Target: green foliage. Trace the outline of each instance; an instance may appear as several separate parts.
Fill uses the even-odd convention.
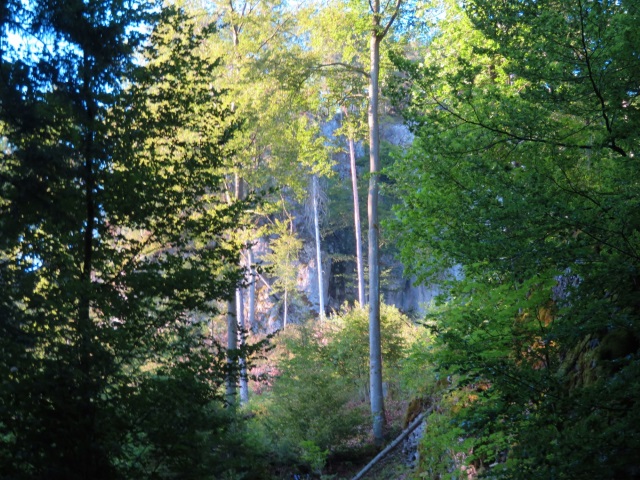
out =
[[[339,375],[353,383],[362,400],[368,399],[369,383],[369,324],[368,309],[357,306],[353,308],[344,305],[340,312],[332,316],[330,320],[335,325],[336,331],[330,335],[325,351],[325,356],[333,365]],[[381,303],[381,310],[380,321],[383,363],[383,381],[388,382],[394,382],[401,359],[405,356],[404,350],[407,344],[407,334],[411,324],[408,318],[401,313],[397,308]]]
[[[428,330],[423,326],[419,326],[413,334],[414,337],[410,343],[404,348],[402,357],[399,363],[400,368],[399,375],[400,387],[406,398],[423,398],[431,396],[435,393],[433,390],[437,380],[437,374],[431,367],[433,359],[432,345],[433,339]]]
[[[142,380],[125,413],[130,416],[135,428],[127,430],[121,454],[117,460],[125,478],[173,478],[187,474],[192,478],[218,478],[227,472],[246,472],[252,468],[247,461],[253,452],[245,449],[244,441],[231,411],[222,409],[220,399],[211,395],[211,387],[204,379],[195,377],[187,366],[179,365],[172,370],[159,372]]]
[[[350,405],[353,401],[353,389],[349,384],[349,379],[339,375],[331,363],[326,360],[324,344],[328,341],[325,335],[326,327],[305,325],[290,329],[286,338],[287,353],[278,366],[280,374],[273,385],[268,415],[265,420],[276,441],[286,447],[304,450],[303,442],[311,442],[322,451],[340,444],[357,434],[357,428],[364,423],[364,413],[356,404]]]
[[[297,273],[298,257],[303,245],[301,240],[292,230],[292,220],[281,221],[276,219],[271,230],[277,237],[270,244],[271,252],[264,256],[264,261],[271,274],[275,276],[275,280],[271,286],[275,293],[289,292],[290,300],[296,299],[297,287]]]
[[[425,478],[454,480],[465,474],[462,467],[467,467],[466,457],[472,449],[469,439],[464,438],[465,432],[455,421],[451,416],[445,413],[432,413],[426,418],[427,426],[424,439],[421,444],[419,470]]]
[[[329,450],[322,451],[313,441],[304,441],[300,444],[302,451],[301,460],[309,465],[313,473],[317,474],[321,473],[325,465]]]
[[[231,434],[235,420],[220,412],[223,401],[219,386],[234,367],[224,362],[224,352],[207,334],[207,327],[195,319],[214,315],[216,299],[225,297],[238,280],[237,245],[227,241],[227,232],[238,225],[245,205],[221,202],[219,170],[236,125],[210,80],[217,64],[203,56],[198,48],[208,33],[182,10],[118,2],[13,2],[5,12],[24,39],[29,54],[12,45],[2,58],[1,125],[6,148],[1,152],[0,285],[3,289],[0,346],[0,367],[6,380],[0,386],[0,456],[3,474],[10,478],[85,479],[211,477],[224,470],[247,470],[247,462],[239,466],[218,453],[221,445],[241,442]]]
[[[366,309],[345,307],[326,321],[293,326],[281,334],[279,345],[281,356],[277,366],[278,374],[270,391],[253,403],[266,436],[272,439],[273,447],[280,461],[290,463],[301,462],[313,471],[319,472],[331,453],[356,447],[366,439],[369,433],[368,392],[368,317]],[[410,342],[414,329],[409,320],[394,307],[383,305],[381,310],[382,328],[382,345],[385,364],[384,378],[390,395],[398,391],[398,373],[405,348]]]
[[[301,6],[291,6],[281,0],[260,0],[251,5],[241,0],[207,3],[204,8],[215,10],[215,15],[208,14],[219,24],[219,31],[206,45],[210,55],[223,61],[226,67],[225,74],[216,78],[217,85],[227,92],[226,100],[243,120],[245,128],[232,140],[233,156],[230,168],[244,179],[251,190],[263,194],[264,200],[260,209],[270,214],[281,198],[273,192],[283,190],[297,200],[303,199],[307,175],[312,172],[322,174],[326,173],[327,155],[318,134],[318,128],[309,112],[314,112],[316,100],[307,81],[313,57],[304,45],[305,30],[300,26]]]
[[[402,97],[412,103],[406,114],[416,134],[415,148],[392,168],[402,201],[394,227],[404,259],[421,279],[435,278],[455,265],[462,265],[464,278],[451,282],[448,305],[436,319],[433,358],[442,374],[459,374],[460,389],[486,382],[487,387],[475,401],[451,415],[451,421],[475,442],[472,460],[476,467],[501,462],[486,475],[504,478],[605,478],[633,476],[638,464],[629,454],[637,447],[637,409],[629,394],[639,388],[631,377],[638,367],[639,324],[637,304],[638,228],[640,220],[634,205],[639,196],[637,164],[632,161],[637,143],[638,110],[635,106],[640,65],[629,41],[636,36],[629,24],[638,12],[620,3],[553,2],[542,5],[533,3],[473,1],[462,10],[448,2],[438,32],[421,65],[399,61],[411,79]],[[625,425],[625,442],[616,442],[610,434],[611,425]],[[621,378],[629,379],[626,392],[616,389]]]

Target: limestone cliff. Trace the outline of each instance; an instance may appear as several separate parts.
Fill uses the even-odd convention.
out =
[[[322,226],[322,272],[327,314],[338,310],[344,302],[353,303],[357,298],[355,248],[355,238],[352,212],[353,204],[349,199],[341,204],[329,195],[327,207],[327,215]],[[296,324],[319,315],[318,273],[313,232],[301,207],[294,214],[294,228],[305,244],[296,262],[297,274],[297,291],[289,299],[289,321]],[[396,259],[392,248],[383,245],[380,261],[383,274],[381,285],[383,301],[396,306],[405,313],[419,315],[423,310],[424,305],[432,301],[439,292],[437,285],[416,285],[412,279],[404,276],[403,265]],[[269,285],[275,280],[266,274],[256,280],[257,300],[256,319],[251,329],[255,332],[272,332],[282,327],[283,295],[273,294]],[[329,181],[333,189],[341,189],[346,193],[350,188],[350,168],[345,139],[336,137],[332,134],[340,125],[340,116],[336,116],[322,127],[323,134],[332,144],[342,147],[333,156],[335,177]],[[388,118],[381,125],[381,139],[388,145],[399,147],[410,145],[413,136],[398,119]],[[368,170],[367,150],[361,142],[355,146],[358,160],[358,177],[363,180]],[[366,258],[366,193],[360,193],[363,240]],[[264,238],[254,248],[258,262],[268,250],[268,243]],[[329,182],[324,182],[325,194],[329,188]]]

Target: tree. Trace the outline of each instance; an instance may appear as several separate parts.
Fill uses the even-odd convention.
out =
[[[231,367],[238,361],[244,363],[244,359],[238,358],[239,328],[239,321],[243,318],[244,308],[240,285],[236,285],[236,288],[228,294],[226,319],[227,323],[227,362],[230,367],[227,375],[226,384],[226,396],[228,405],[232,406],[236,403],[237,377],[234,373]],[[243,180],[236,171],[233,175],[233,194],[228,193],[229,187],[227,187],[226,197],[229,204],[244,200]],[[237,235],[232,235],[233,241],[239,242]],[[233,260],[239,263],[240,259],[240,252],[238,252],[238,258]]]
[[[292,132],[296,139],[295,143],[297,147],[296,158],[302,171],[306,174],[311,187],[310,194],[307,199],[311,210],[310,214],[313,224],[313,231],[316,249],[319,320],[325,320],[325,314],[324,277],[322,265],[321,242],[320,224],[322,211],[326,205],[326,200],[321,191],[319,183],[319,175],[330,177],[333,173],[331,169],[333,164],[329,155],[329,150],[325,144],[325,139],[321,136],[319,127],[311,118],[302,117],[296,122]]]
[[[274,381],[273,388],[271,392],[272,398],[265,422],[272,433],[274,443],[281,445],[279,449],[289,455],[293,452],[300,452],[303,459],[305,450],[310,451],[315,445],[323,465],[330,448],[336,448],[345,444],[357,434],[358,428],[366,419],[366,410],[349,407],[353,401],[354,389],[348,377],[338,374],[333,364],[327,359],[326,344],[328,337],[327,333],[337,327],[331,322],[309,322],[304,325],[293,325],[283,338],[283,345],[286,349],[278,367],[281,373]],[[293,459],[287,458],[291,464]]]
[[[319,319],[324,321],[326,313],[325,308],[324,285],[324,276],[322,264],[320,225],[319,213],[320,193],[318,183],[318,179],[316,175],[312,175],[311,182],[311,195],[312,211],[314,227],[314,233],[316,248],[316,260],[317,268],[318,288],[319,310]]]
[[[283,302],[284,313],[283,314],[283,329],[286,329],[288,317],[288,309],[290,301],[296,298],[297,282],[297,271],[296,266],[298,262],[298,256],[302,246],[302,242],[296,235],[293,229],[293,221],[290,215],[283,221],[275,220],[273,231],[278,237],[271,244],[271,253],[264,257],[266,264],[270,266],[271,271],[276,278],[272,286],[273,293],[281,293],[284,295]]]
[[[298,127],[300,118],[314,111],[314,100],[307,83],[311,64],[309,51],[304,46],[304,32],[298,19],[303,6],[292,7],[281,1],[235,1],[223,2],[212,12],[221,26],[218,40],[210,45],[213,54],[221,56],[227,66],[227,76],[218,79],[219,84],[228,90],[235,109],[245,120],[243,133],[235,138],[235,153],[230,169],[241,174],[246,190],[260,195],[264,203],[254,212],[253,227],[245,239],[248,245],[265,235],[265,229],[258,227],[264,217],[278,215],[280,194],[285,191],[285,197],[294,203],[300,201],[299,195],[307,189],[307,166],[295,156],[304,148],[297,144],[298,136],[289,134]],[[249,304],[256,304],[251,294],[255,288],[249,288]],[[244,256],[253,258],[253,254]]]
[[[635,423],[639,415],[630,398],[637,390],[638,311],[631,300],[636,291],[638,215],[630,206],[640,193],[632,178],[637,178],[637,165],[628,161],[637,146],[637,80],[640,76],[633,25],[639,13],[624,3],[551,2],[547,4],[473,1],[462,10],[451,2],[422,66],[400,61],[412,82],[404,97],[412,102],[408,117],[418,138],[416,149],[394,168],[403,196],[397,227],[404,257],[423,278],[456,264],[463,264],[464,276],[450,291],[449,305],[435,327],[440,348],[437,358],[444,372],[457,375],[468,390],[482,382],[487,388],[457,416],[456,422],[464,427],[464,434],[475,438],[475,461],[492,464],[497,450],[507,452],[508,461],[492,471],[506,478],[592,477],[606,478],[631,476],[637,463],[630,452],[637,447],[631,430],[625,444],[615,441],[614,430]]]
[[[380,167],[379,132],[379,84],[380,62],[380,44],[385,37],[400,12],[402,0],[396,0],[389,11],[381,11],[380,0],[374,0],[370,2],[371,12],[369,94],[368,122],[369,126],[370,174],[368,198],[369,248],[368,256],[369,266],[369,316],[370,366],[371,408],[373,420],[373,431],[376,444],[383,445],[384,409],[380,328],[380,286],[379,257],[379,233],[378,204]]]
[[[330,5],[320,5],[307,20],[311,36],[310,46],[316,52],[318,64],[315,68],[320,72],[322,89],[322,102],[326,110],[330,112],[340,108],[343,125],[334,132],[334,136],[345,135],[350,162],[351,184],[353,199],[354,223],[358,300],[361,306],[366,305],[364,263],[362,251],[362,241],[355,147],[355,142],[364,136],[364,123],[361,115],[365,108],[366,96],[365,92],[368,75],[363,64],[362,54],[367,45],[363,40],[360,12],[347,2],[341,2]]]
[[[100,119],[114,102],[120,89],[120,78],[141,38],[137,35],[128,36],[126,26],[148,20],[149,12],[142,9],[135,11],[122,3],[58,4],[35,3],[26,8],[18,2],[4,4],[3,44],[9,32],[21,35],[24,39],[26,53],[9,46],[2,60],[2,133],[8,148],[3,153],[3,251],[3,279],[9,291],[5,304],[12,318],[8,340],[19,342],[5,366],[15,371],[3,399],[13,414],[2,415],[3,437],[9,439],[10,449],[18,449],[25,460],[9,467],[17,474],[27,475],[30,462],[33,475],[62,476],[64,461],[73,464],[79,477],[106,478],[111,470],[97,411],[102,406],[96,398],[104,388],[104,379],[112,377],[114,361],[102,345],[95,340],[101,329],[93,322],[91,312],[97,291],[96,271],[104,261],[96,255],[99,247],[97,235],[104,232],[99,204],[100,169],[111,153],[112,145],[105,142],[107,127]],[[38,452],[38,444],[57,441],[59,446]],[[48,48],[38,51],[37,40],[46,46],[59,46],[52,53]],[[47,410],[57,413],[59,419],[47,422]],[[108,20],[116,15],[124,17],[119,25]],[[65,396],[49,391],[57,383],[57,392],[69,391]],[[80,418],[74,421],[68,415],[75,410]],[[73,445],[64,437],[75,437],[77,443]]]
[[[369,2],[370,11],[366,11],[362,4],[355,2],[346,2],[340,5],[341,9],[328,8],[316,17],[316,23],[324,26],[329,24],[330,34],[325,33],[317,43],[322,51],[324,61],[317,68],[327,70],[334,67],[333,75],[327,75],[327,84],[334,87],[331,94],[340,107],[358,102],[358,97],[363,94],[357,90],[362,83],[362,76],[368,80],[368,114],[370,166],[368,202],[369,232],[368,236],[370,341],[371,385],[372,390],[371,401],[375,441],[379,444],[383,443],[384,407],[382,387],[382,362],[380,348],[380,296],[378,199],[380,167],[379,110],[380,46],[399,16],[403,1],[388,2],[383,9],[379,1]],[[362,52],[364,48],[358,35],[364,36],[364,32],[368,32],[369,42],[369,60],[363,58]],[[356,132],[347,128],[348,137]],[[354,203],[358,193],[354,192]],[[362,292],[361,301],[364,297]]]
[[[291,89],[281,81],[283,73],[275,64],[285,61],[294,49],[287,42],[288,35],[295,35],[295,23],[293,14],[286,9],[281,1],[264,1],[235,0],[227,2],[201,2],[202,9],[207,13],[203,16],[218,25],[217,35],[211,38],[206,47],[210,55],[225,62],[225,74],[215,78],[216,85],[227,92],[228,106],[244,119],[244,128],[232,141],[233,152],[225,166],[227,193],[230,201],[238,201],[256,194],[261,195],[263,202],[245,229],[237,229],[236,240],[244,244],[242,255],[248,272],[254,271],[252,243],[264,233],[256,226],[261,210],[270,210],[273,201],[268,194],[274,186],[274,170],[281,167],[279,156],[272,154],[272,140],[278,136],[274,131],[278,122],[286,123],[290,115],[286,98]],[[227,341],[229,352],[235,351],[245,341],[245,332],[238,338],[238,322],[245,319],[245,296],[240,285],[237,292],[229,297],[227,303]],[[255,306],[255,288],[254,279],[249,277],[248,304]],[[235,398],[236,386],[235,379],[228,378],[227,389],[229,398]],[[246,324],[250,327],[254,320],[255,308],[249,308]],[[248,392],[245,374],[240,377],[241,392]],[[268,164],[275,159],[276,167]],[[231,353],[230,363],[236,361]]]
[[[353,199],[354,219],[354,228],[356,244],[356,261],[357,271],[358,293],[358,301],[361,306],[366,305],[364,266],[364,261],[362,251],[362,240],[360,214],[360,207],[358,189],[358,183],[356,161],[354,134],[350,133],[347,138],[349,153]]]
[[[13,478],[132,478],[175,476],[203,467],[216,468],[215,446],[227,425],[215,411],[226,371],[223,347],[204,341],[203,325],[196,320],[197,311],[211,316],[213,301],[226,297],[240,275],[234,263],[238,246],[225,242],[225,233],[234,226],[244,205],[220,202],[218,168],[236,126],[222,103],[220,92],[211,86],[210,75],[216,64],[199,55],[197,48],[205,35],[180,8],[146,9],[136,3],[91,1],[87,2],[41,2],[5,4],[0,115],[5,146],[1,171],[2,237],[0,275],[3,291],[2,369],[10,373],[1,387],[0,432],[3,473]],[[160,397],[190,390],[193,402],[180,406],[180,411],[145,411],[158,391]],[[197,422],[206,418],[209,423],[200,431],[184,431],[174,414]],[[5,37],[14,31],[25,40],[15,47]]]

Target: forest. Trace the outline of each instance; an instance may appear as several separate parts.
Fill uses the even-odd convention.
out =
[[[359,479],[497,480],[640,479],[640,168],[635,159],[640,137],[640,0],[1,0],[0,17],[0,480],[350,479],[409,426],[420,423],[408,461],[404,451]]]

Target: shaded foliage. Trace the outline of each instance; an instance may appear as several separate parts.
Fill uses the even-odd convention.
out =
[[[367,404],[369,395],[368,338],[368,318],[366,308],[344,308],[325,322],[291,326],[279,341],[281,357],[277,365],[278,373],[271,390],[256,402],[256,410],[267,437],[272,439],[273,450],[281,462],[300,463],[319,472],[327,459],[341,451],[348,458],[348,451],[355,452],[369,439]],[[382,305],[383,352],[386,360],[384,374],[387,390],[387,398],[391,399],[398,390],[398,375],[403,348],[410,342],[412,326],[409,320],[394,307]]]
[[[216,65],[197,51],[207,33],[178,7],[158,8],[151,4],[94,1],[90,2],[33,2],[28,5],[10,3],[3,34],[16,30],[25,40],[22,47],[9,47],[2,58],[1,123],[4,144],[0,174],[1,209],[0,284],[2,288],[0,430],[2,472],[10,478],[139,478],[210,477],[227,470],[251,468],[248,464],[219,463],[221,443],[243,441],[228,435],[237,421],[221,409],[223,402],[219,387],[229,370],[221,347],[207,335],[207,326],[195,319],[215,315],[215,301],[233,289],[240,275],[236,262],[238,246],[228,242],[226,232],[239,223],[245,205],[221,202],[219,169],[236,126],[210,81]],[[248,348],[250,356],[260,345]]]
[[[398,85],[397,94],[412,103],[406,115],[417,136],[415,149],[393,168],[403,203],[397,210],[400,247],[416,273],[426,279],[455,265],[463,265],[464,279],[452,283],[447,306],[436,319],[434,330],[439,347],[433,358],[445,374],[456,374],[461,386],[485,382],[489,387],[450,417],[458,429],[477,440],[468,462],[486,465],[500,462],[489,475],[510,478],[630,478],[637,474],[637,464],[630,453],[637,448],[637,405],[632,399],[638,383],[632,378],[638,367],[638,266],[637,164],[633,160],[637,146],[637,82],[640,72],[629,21],[638,15],[637,6],[628,3],[538,2],[480,2],[469,2],[463,11],[451,4],[422,66],[397,59],[411,81]],[[613,439],[610,428],[624,430],[624,442]]]

